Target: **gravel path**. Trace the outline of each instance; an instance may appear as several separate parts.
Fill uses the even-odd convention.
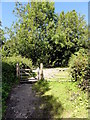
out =
[[[61,72],[59,71],[63,71],[69,69],[67,68],[50,68],[48,69],[44,69],[43,71],[45,80],[46,79],[50,79],[55,77],[56,75],[57,74]]]

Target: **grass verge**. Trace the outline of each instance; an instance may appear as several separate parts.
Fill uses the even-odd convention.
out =
[[[34,88],[37,92],[38,95],[42,98],[43,98],[43,100],[42,107],[46,103],[45,108],[47,108],[46,110],[50,109],[49,110],[49,114],[53,116],[52,117],[53,119],[58,118],[87,118],[88,116],[88,108],[87,110],[88,105],[87,92],[83,91],[80,90],[77,85],[76,82],[55,82],[57,78],[57,76],[60,78],[63,76],[66,77],[66,81],[67,79],[68,74],[69,76],[68,72],[66,75],[63,70],[63,74],[59,73],[61,74],[56,75],[56,77],[51,79],[52,80],[54,81],[52,82],[48,82],[48,80],[41,81],[37,82],[34,86]]]

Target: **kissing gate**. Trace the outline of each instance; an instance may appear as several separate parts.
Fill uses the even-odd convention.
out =
[[[40,63],[40,70],[39,67],[35,70],[27,69],[21,67],[21,69],[18,62],[16,65],[16,76],[19,78],[20,82],[20,83],[29,82],[37,82],[39,80],[43,80],[44,79],[43,74],[43,63]],[[38,75],[35,77],[31,77],[31,73],[34,74],[36,73]]]

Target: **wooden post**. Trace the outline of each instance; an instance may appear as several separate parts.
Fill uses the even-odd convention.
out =
[[[16,65],[16,75],[19,79],[20,76],[20,73],[19,64],[18,62]]]
[[[39,73],[40,71],[38,66],[37,71],[37,75],[39,81]]]
[[[40,80],[41,80],[45,79],[43,77],[43,63],[40,63]]]

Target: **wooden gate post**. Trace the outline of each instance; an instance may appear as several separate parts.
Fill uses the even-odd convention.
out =
[[[38,81],[40,78],[39,73],[40,75],[40,70],[38,66],[37,71],[37,77]]]
[[[44,79],[43,74],[43,63],[40,63],[40,80],[43,80]]]
[[[17,63],[16,66],[16,75],[19,79],[20,78],[20,74],[19,63]]]

